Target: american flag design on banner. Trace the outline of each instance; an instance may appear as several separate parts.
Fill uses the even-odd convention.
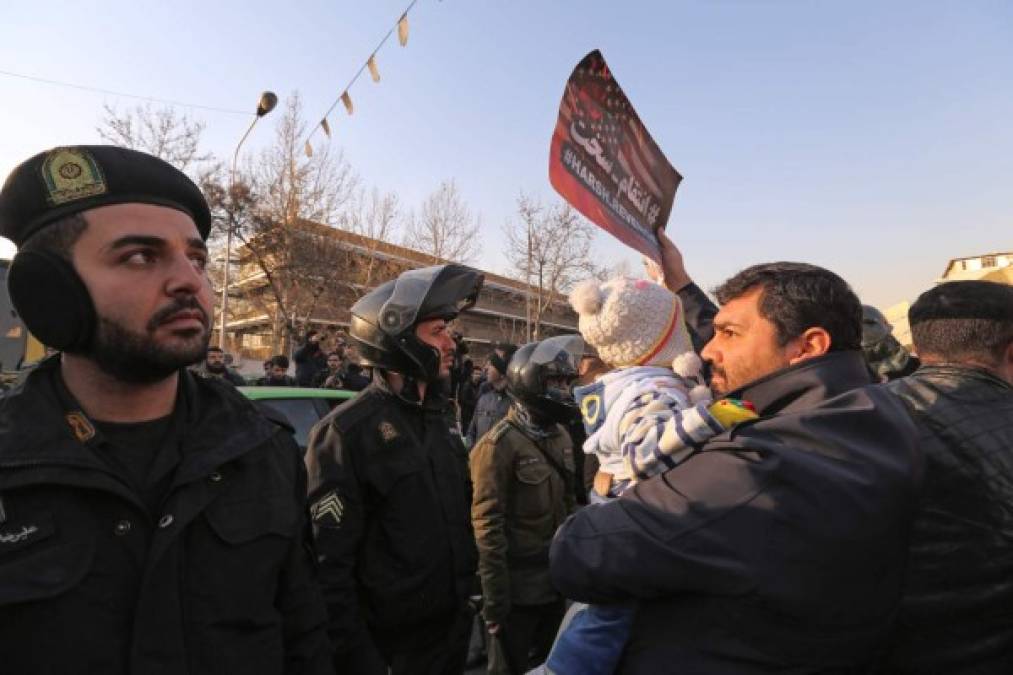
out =
[[[667,160],[644,126],[632,105],[613,76],[601,53],[595,50],[582,59],[567,82],[550,148],[549,173],[551,184],[564,198],[587,218],[633,248],[656,260],[660,258],[654,232],[667,224],[677,188],[683,178]]]

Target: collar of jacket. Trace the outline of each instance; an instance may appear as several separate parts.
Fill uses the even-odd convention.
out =
[[[403,394],[405,388],[398,392],[393,390],[383,372],[375,368],[373,378],[373,386],[378,390],[388,396],[395,399],[409,409],[440,412],[446,410],[449,404],[449,400],[445,395],[443,382],[427,383],[425,399],[420,400],[416,397],[407,396]],[[406,381],[406,384],[413,384],[415,381]]]
[[[529,411],[525,409],[523,405],[516,401],[513,401],[507,414],[508,420],[512,422],[517,429],[521,431],[523,435],[536,442],[558,435],[562,430],[559,425],[553,422],[546,426],[539,426]]]
[[[820,357],[810,359],[760,378],[728,394],[723,397],[749,401],[754,405],[759,415],[766,416],[808,407],[848,391],[872,383],[861,351],[853,350],[828,353]]]
[[[938,363],[940,364],[922,365],[917,372],[919,378],[927,378],[935,380],[964,380],[971,379],[990,384],[1013,391],[1013,385],[998,376],[987,368],[956,363]]]
[[[92,453],[82,452],[83,448],[97,445],[105,441],[65,386],[59,372],[60,358],[56,356],[45,360],[36,367],[22,386],[0,400],[0,467],[64,464],[103,469],[105,465]],[[251,403],[229,385],[198,377],[182,368],[175,412],[181,431],[181,464],[176,473],[176,484],[203,477],[221,465],[246,453],[278,432],[279,428],[259,414]]]

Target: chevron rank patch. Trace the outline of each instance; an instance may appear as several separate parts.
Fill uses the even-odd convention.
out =
[[[314,524],[321,527],[336,528],[340,527],[344,510],[344,504],[334,490],[325,495],[311,506],[310,510],[312,519]]]

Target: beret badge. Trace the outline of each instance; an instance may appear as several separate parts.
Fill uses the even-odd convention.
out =
[[[107,193],[108,188],[105,179],[97,163],[88,151],[82,148],[57,148],[49,153],[42,165],[41,172],[48,196],[48,201],[54,206],[96,195]]]

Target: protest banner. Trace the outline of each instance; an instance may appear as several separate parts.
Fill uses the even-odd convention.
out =
[[[600,51],[594,50],[582,59],[568,79],[561,102],[559,115],[550,146],[549,171],[550,182],[559,194],[587,218],[626,244],[655,260],[661,260],[655,233],[667,223],[677,189],[682,177],[670,164],[648,132],[609,69]]]

